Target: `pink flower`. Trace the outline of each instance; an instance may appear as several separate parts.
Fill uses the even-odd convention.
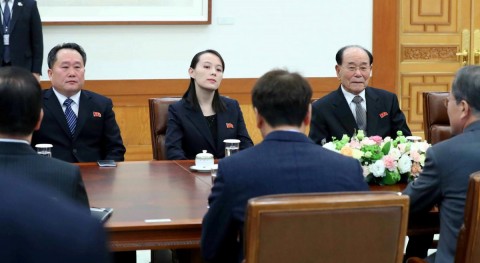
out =
[[[383,140],[381,136],[375,135],[377,136],[373,136],[369,137],[369,139],[374,141],[375,143],[380,145],[382,141]]]
[[[360,149],[362,145],[361,144],[359,141],[353,140],[352,140],[349,145],[350,145],[351,148],[356,149]]]
[[[410,158],[415,162],[420,162],[421,155],[417,152],[415,151],[411,151],[410,154]]]
[[[389,155],[385,155],[383,159],[385,166],[388,170],[393,171],[396,169],[397,164],[394,158],[395,157],[393,157]]]

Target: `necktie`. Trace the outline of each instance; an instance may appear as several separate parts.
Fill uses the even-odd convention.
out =
[[[7,0],[5,0],[5,5],[3,13],[3,28],[4,34],[8,34],[8,27],[10,23],[11,14],[9,6],[9,1]],[[4,43],[4,54],[3,58],[4,62],[8,63],[11,59],[10,56],[10,52],[9,45],[6,45],[6,43]]]
[[[67,98],[63,104],[66,106],[65,114],[67,122],[68,125],[72,136],[72,138],[75,132],[77,118],[71,107],[71,105],[73,102],[73,100],[69,98],[68,99]]]
[[[356,121],[359,129],[365,131],[366,131],[366,125],[367,127],[366,120],[366,112],[364,108],[362,107],[361,103],[363,100],[363,98],[357,95],[354,98],[352,101],[355,103],[356,107],[355,109],[356,113]]]

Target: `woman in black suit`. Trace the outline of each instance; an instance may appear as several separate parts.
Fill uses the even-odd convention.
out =
[[[253,143],[248,134],[240,107],[236,100],[220,96],[218,89],[222,80],[225,67],[224,60],[216,50],[206,50],[196,54],[193,58],[189,69],[190,85],[180,101],[169,106],[166,139],[167,160],[194,159],[196,155],[204,150],[213,154],[215,158],[223,158],[225,145],[222,140],[229,139],[240,139],[240,150],[253,146]]]

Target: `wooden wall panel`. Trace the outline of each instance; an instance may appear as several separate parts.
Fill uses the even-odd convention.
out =
[[[451,90],[451,86],[453,75],[454,74],[440,73],[435,74],[426,72],[417,72],[419,73],[401,74],[401,81],[402,89],[401,100],[403,105],[402,109],[407,119],[410,128],[414,134],[423,137],[423,97],[422,93],[430,91],[443,91],[447,92]]]
[[[125,158],[129,161],[140,160],[152,160],[152,154],[148,106],[148,98],[172,96],[182,96],[188,86],[189,80],[181,79],[159,79],[155,80],[87,80],[84,88],[105,95],[113,100],[116,118],[121,130],[123,140],[127,150]],[[239,101],[245,120],[247,128],[251,137],[255,144],[259,143],[262,139],[261,135],[256,127],[256,122],[254,112],[251,103],[251,89],[257,79],[249,78],[239,79],[224,79],[221,86],[220,91],[222,95],[231,97]],[[330,92],[338,87],[339,83],[336,78],[309,78],[308,80],[312,86],[314,98],[319,98]],[[50,82],[44,80],[41,87],[46,88],[50,87]]]

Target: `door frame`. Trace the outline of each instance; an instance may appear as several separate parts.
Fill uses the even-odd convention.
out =
[[[372,42],[372,52],[374,56],[372,85],[392,92],[398,95],[399,93],[399,88],[397,83],[398,73],[398,46],[399,4],[400,0],[391,0],[387,1],[383,0],[373,0],[373,19]]]

